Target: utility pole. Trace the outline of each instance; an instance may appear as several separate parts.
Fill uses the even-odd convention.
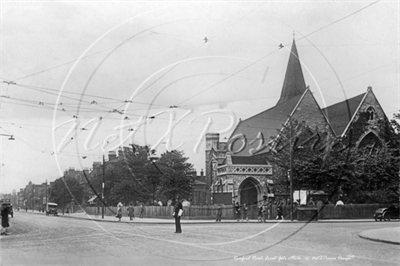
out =
[[[35,191],[34,184],[32,184],[32,192],[33,190],[32,197],[32,212],[34,212],[34,199],[35,199],[34,195]]]
[[[45,189],[46,190],[45,193],[46,200],[45,207],[45,211],[47,214],[47,210],[48,196],[48,191],[47,184],[47,180],[46,178],[46,182]]]
[[[64,182],[63,193],[63,214],[64,216],[65,206],[65,191],[66,183],[65,179],[66,175],[66,171],[65,170],[63,178]]]
[[[293,161],[294,145],[294,141],[293,126],[291,116],[289,121],[290,133],[290,143],[289,147],[290,157],[290,196],[291,210],[290,215],[291,221],[293,221],[294,203],[294,193],[293,182],[294,170]]]
[[[105,180],[105,157],[103,153],[103,157],[102,172],[102,219],[104,219],[104,196]]]
[[[293,197],[293,140],[292,125],[290,120],[290,128],[291,132],[290,141],[290,193],[291,211],[290,213],[291,221],[293,221],[293,204],[294,206]]]

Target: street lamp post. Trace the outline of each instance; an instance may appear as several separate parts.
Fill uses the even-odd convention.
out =
[[[151,177],[151,181],[153,188],[152,195],[153,193],[153,205],[156,199],[156,188],[159,182],[158,181],[159,176],[153,175]],[[158,171],[160,171],[157,166],[156,163],[156,162],[158,159],[158,157],[153,156],[149,157],[149,158],[152,164],[156,169]]]

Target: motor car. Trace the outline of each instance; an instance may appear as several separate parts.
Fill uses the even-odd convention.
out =
[[[393,204],[388,207],[380,208],[375,211],[374,216],[375,221],[389,221],[394,218],[397,219],[399,219],[399,205],[395,204]]]
[[[48,202],[46,205],[46,215],[54,214],[52,215],[56,216],[58,215],[58,205],[59,204],[55,203]]]

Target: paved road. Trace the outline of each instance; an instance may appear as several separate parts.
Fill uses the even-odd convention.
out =
[[[1,265],[171,265],[321,265],[400,265],[400,246],[366,240],[357,235],[362,231],[379,228],[398,227],[399,222],[373,223],[320,223],[300,224],[296,223],[276,224],[236,223],[214,224],[184,224],[182,234],[174,234],[174,226],[170,224],[138,224],[97,222],[86,220],[49,216],[20,212],[16,212],[11,225],[12,236],[1,236]]]

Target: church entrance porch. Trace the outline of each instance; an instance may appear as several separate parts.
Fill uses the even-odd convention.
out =
[[[248,177],[240,184],[239,189],[239,196],[240,194],[239,202],[241,206],[245,203],[247,204],[248,208],[247,215],[249,219],[257,219],[257,208],[258,202],[262,199],[261,186],[259,182],[259,181],[254,178],[250,177]]]

